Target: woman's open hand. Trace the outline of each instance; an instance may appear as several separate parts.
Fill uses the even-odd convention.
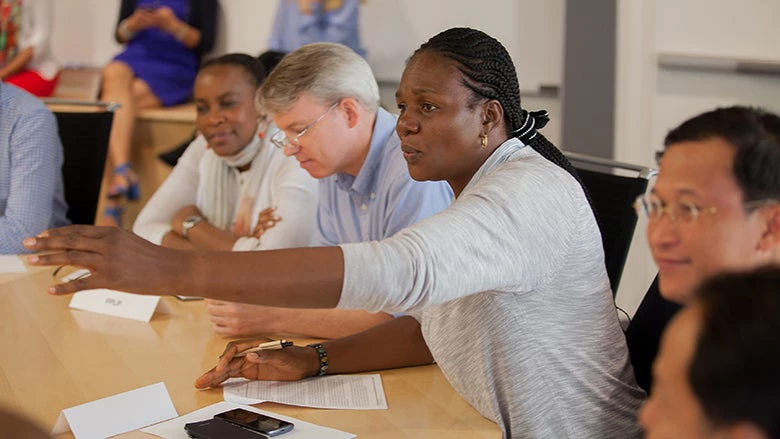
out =
[[[127,231],[112,227],[101,227],[81,225],[73,225],[46,231],[36,237],[26,238],[23,242],[26,248],[35,251],[51,253],[28,256],[28,263],[39,266],[66,265],[88,269],[92,275],[50,287],[49,293],[57,295],[68,294],[83,290],[99,288],[107,288],[142,294],[176,294],[179,286],[177,280],[181,276],[187,276],[186,269],[192,266],[196,253],[167,249],[153,244]]]

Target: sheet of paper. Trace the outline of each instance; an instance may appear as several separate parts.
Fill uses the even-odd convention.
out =
[[[76,439],[100,439],[134,430],[178,416],[164,383],[161,382],[66,409],[62,411],[51,433],[53,435],[71,431]]]
[[[146,296],[105,289],[95,289],[82,291],[74,294],[69,305],[72,308],[141,321],[145,322],[149,322],[158,306],[160,300],[160,296]]]
[[[294,423],[294,429],[280,437],[287,439],[348,439],[356,437],[356,435],[331,428],[321,426],[271,412],[261,410],[254,407],[224,401],[206,407],[174,419],[142,429],[142,432],[155,435],[167,439],[189,439],[183,427],[187,423],[200,421],[212,418],[215,414],[238,408],[244,409]]]
[[[299,381],[228,381],[223,386],[223,396],[225,400],[245,404],[252,404],[269,401],[292,405],[319,408],[367,410],[378,409],[387,409],[387,405],[380,374],[370,374],[368,375],[336,375],[311,378]]]
[[[0,273],[23,273],[29,271],[25,265],[18,256],[14,255],[0,255]]]

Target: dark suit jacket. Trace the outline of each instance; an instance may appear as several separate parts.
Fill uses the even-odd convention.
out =
[[[626,332],[627,343],[637,383],[642,388],[649,394],[652,382],[652,364],[657,354],[662,334],[668,323],[682,306],[666,300],[660,295],[658,287],[658,278],[656,277],[636,312]]]

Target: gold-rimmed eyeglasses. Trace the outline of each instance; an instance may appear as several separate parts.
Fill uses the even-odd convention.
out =
[[[699,207],[692,203],[688,202],[679,202],[671,204],[666,204],[656,197],[651,195],[644,194],[637,197],[634,203],[634,207],[638,215],[646,218],[652,221],[659,220],[665,213],[672,222],[676,222],[678,219],[687,224],[695,223],[700,216],[712,215],[718,212],[717,208],[713,206],[705,207]],[[747,202],[742,205],[745,210],[750,210],[770,205],[776,204],[780,201],[772,199],[767,199]]]
[[[283,150],[286,147],[296,150],[301,147],[299,139],[315,126],[319,122],[327,116],[332,110],[338,106],[339,102],[337,102],[330,106],[328,110],[312,122],[306,126],[295,135],[291,137],[287,136],[284,130],[279,130],[272,135],[270,139],[273,145]]]

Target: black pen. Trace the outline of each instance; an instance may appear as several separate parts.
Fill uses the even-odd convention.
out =
[[[285,340],[273,340],[275,341],[264,342],[255,347],[247,349],[238,353],[234,355],[234,358],[238,357],[242,357],[249,353],[256,352],[263,350],[280,349],[288,347],[293,345],[293,342]]]

